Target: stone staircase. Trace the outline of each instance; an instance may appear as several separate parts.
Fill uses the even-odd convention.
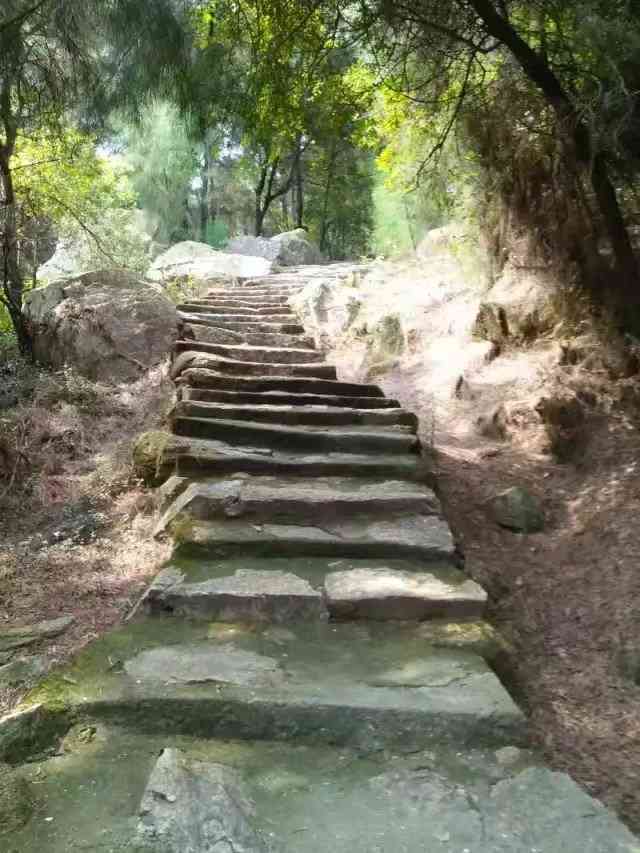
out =
[[[305,332],[288,304],[311,274],[304,269],[209,291],[208,296],[179,306],[181,330],[170,368],[178,392],[169,435],[158,452],[158,537],[172,537],[174,556],[147,591],[134,621],[90,646],[70,668],[45,682],[23,714],[27,728],[5,741],[4,758],[15,761],[53,732],[96,731],[101,745],[78,760],[73,750],[52,775],[66,784],[48,783],[49,835],[37,829],[18,837],[16,851],[72,850],[79,834],[90,839],[81,849],[208,853],[251,853],[255,851],[381,853],[533,853],[632,853],[634,838],[565,776],[547,771],[527,748],[525,718],[492,669],[502,653],[500,640],[483,620],[487,594],[464,573],[436,494],[427,483],[416,418],[374,385],[342,382]],[[102,792],[100,803],[78,792],[79,763]]]

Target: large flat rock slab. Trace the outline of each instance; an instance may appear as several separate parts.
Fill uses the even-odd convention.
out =
[[[170,612],[175,616],[202,618],[224,622],[255,622],[284,623],[327,618],[328,614],[321,591],[313,588],[309,582],[289,572],[252,569],[247,570],[239,569],[233,574],[197,583],[186,583],[181,579],[166,586],[166,573],[150,588],[147,599],[151,612]]]
[[[322,453],[294,452],[245,444],[234,445],[227,442],[183,436],[172,436],[167,438],[161,449],[157,460],[153,459],[153,467],[158,476],[166,476],[176,471],[182,475],[198,477],[209,474],[233,474],[242,473],[313,476],[365,476],[412,480],[419,476],[418,458],[414,455],[388,454],[366,454],[326,452]]]
[[[174,351],[178,353],[187,350],[209,353],[223,358],[237,361],[270,364],[279,364],[290,363],[294,364],[317,363],[324,361],[324,355],[314,349],[306,348],[296,348],[292,346],[280,347],[260,347],[242,343],[213,343],[204,341],[182,340],[176,342]]]
[[[334,428],[311,425],[292,426],[281,424],[182,416],[180,403],[173,418],[173,431],[178,435],[212,439],[229,443],[246,444],[288,451],[363,453],[394,453],[404,454],[417,453],[419,449],[419,440],[409,427],[399,426],[343,426]]]
[[[176,380],[184,370],[202,368],[212,370],[223,375],[250,376],[265,377],[270,376],[307,377],[323,379],[333,381],[338,380],[335,366],[319,363],[267,363],[252,361],[243,361],[218,355],[211,352],[198,351],[197,347],[204,344],[196,344],[194,349],[185,349],[176,354],[173,360],[170,373],[172,379]]]
[[[284,624],[330,617],[336,620],[414,621],[428,620],[433,629],[431,635],[426,627],[423,636],[431,641],[446,645],[449,636],[451,645],[470,649],[489,647],[480,627],[487,597],[483,589],[451,565],[424,564],[419,561],[381,560],[333,560],[329,558],[249,558],[240,556],[234,559],[182,561],[169,566],[160,573],[149,588],[145,601],[146,612],[227,622],[271,622]],[[451,628],[448,635],[441,630],[445,624]]]
[[[232,768],[219,764],[188,759],[181,751],[170,748],[163,750],[153,769],[139,807],[140,818],[135,838],[135,847],[142,851],[169,853],[268,853],[269,848],[253,825],[255,810],[254,804],[243,789],[239,775]]]
[[[400,408],[395,409],[337,408],[320,404],[306,405],[275,405],[265,400],[258,404],[210,402],[183,398],[177,406],[176,413],[186,417],[239,420],[297,426],[391,426],[400,425],[407,426],[413,433],[417,432],[418,421],[416,416]]]
[[[456,584],[450,583],[431,573],[411,573],[385,568],[361,568],[348,571],[330,573],[325,580],[327,604],[331,617],[339,619],[411,620],[446,618],[453,620],[482,618],[487,598],[486,592],[475,582],[468,579]]]
[[[384,744],[423,745],[441,743],[502,745],[523,742],[525,718],[483,659],[470,652],[437,648],[421,639],[415,631],[327,623],[317,621],[281,626],[197,622],[158,618],[130,625],[89,646],[68,669],[53,673],[30,697],[30,701],[65,705],[70,716],[79,714],[149,735],[168,733],[210,737],[279,740],[310,743],[352,744],[371,752]]]
[[[191,400],[212,403],[235,404],[262,406],[322,406],[335,408],[374,409],[397,409],[401,406],[397,400],[385,398],[313,394],[291,394],[284,391],[272,391],[259,393],[244,391],[230,391],[191,387],[182,383],[179,387],[179,398],[183,400]]]
[[[180,853],[192,849],[193,833],[214,830],[224,844],[221,852],[252,851],[265,843],[270,853],[424,853],[532,853],[637,853],[638,841],[616,817],[564,775],[541,768],[534,753],[509,747],[513,758],[507,766],[501,759],[504,750],[432,744],[427,748],[369,752],[328,744],[317,746],[278,742],[170,737],[109,728],[97,722],[95,739],[101,747],[61,753],[38,762],[38,794],[47,805],[48,821],[36,818],[10,836],[9,849],[27,853],[68,853],[76,848],[104,853],[147,850],[141,825],[145,821],[154,853],[176,849],[166,846],[178,837]]]
[[[325,394],[335,396],[355,396],[385,398],[380,386],[304,377],[226,377],[206,368],[189,367],[181,374],[180,382],[192,387],[232,391],[247,391],[253,393],[278,392],[312,394]]]
[[[181,527],[186,520],[245,519],[260,522],[282,523],[287,521],[299,525],[307,522],[321,526],[325,523],[366,515],[372,523],[382,514],[387,518],[410,514],[441,515],[440,502],[432,490],[420,484],[403,481],[367,480],[345,477],[319,477],[307,479],[300,477],[243,476],[234,478],[206,480],[192,483],[176,498],[160,521],[158,527],[159,533],[177,522]]]
[[[393,558],[416,558],[446,562],[455,562],[456,551],[449,525],[439,517],[409,515],[404,517],[369,521],[356,518],[330,522],[323,525],[303,524],[252,523],[244,520],[212,521],[189,521],[182,525],[174,525],[171,532],[183,553],[223,556],[238,554],[270,556],[317,556]]]
[[[146,650],[125,663],[125,672],[139,683],[174,685],[184,685],[218,683],[255,687],[262,686],[275,686],[282,682],[282,674],[277,661],[252,652],[238,649],[231,645],[218,646],[185,644]]]

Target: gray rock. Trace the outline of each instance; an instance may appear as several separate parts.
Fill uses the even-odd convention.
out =
[[[0,633],[0,651],[15,649],[28,646],[45,639],[53,638],[63,633],[74,623],[74,619],[71,615],[41,622],[33,625],[9,629]]]
[[[265,686],[276,685],[282,681],[282,674],[277,663],[274,659],[238,649],[232,645],[214,646],[204,644],[156,648],[145,651],[125,663],[125,670],[130,677],[138,681],[172,684],[190,684],[223,683],[247,686]]]
[[[15,832],[26,824],[31,818],[33,811],[33,801],[28,784],[15,770],[4,764],[0,764],[0,836]]]
[[[540,532],[544,527],[544,514],[538,500],[525,489],[521,487],[513,487],[493,497],[489,502],[490,509],[495,520],[500,526],[516,532],[529,533]]]
[[[330,523],[348,517],[354,519],[368,514],[373,522],[378,518],[393,517],[404,513],[429,516],[440,515],[441,509],[439,501],[433,492],[422,484],[379,480],[364,481],[354,478],[330,478],[300,479],[295,482],[285,478],[244,476],[222,480],[213,479],[193,483],[181,493],[167,511],[159,523],[158,532],[163,531],[178,516],[182,522],[187,517],[197,520],[204,520],[244,518],[261,522],[319,523],[322,519]]]
[[[238,774],[232,769],[223,765],[189,760],[178,750],[165,748],[155,764],[139,808],[140,819],[135,842],[138,849],[162,853],[266,853],[267,847],[253,826],[254,806],[242,788]]]
[[[584,853],[635,853],[639,849],[638,840],[600,803],[581,790],[567,775],[540,768],[531,768],[494,786],[490,799],[483,809],[488,843],[485,848],[495,853],[527,853],[534,849],[543,850],[547,853],[561,853],[565,851],[580,851]]]
[[[238,237],[230,241],[227,247],[227,251],[241,255],[247,255],[266,259],[281,267],[293,267],[307,265],[314,265],[322,263],[322,257],[318,248],[311,242],[307,233],[304,229],[296,229],[289,232],[284,232],[272,238],[268,238],[249,236]]]
[[[69,364],[75,366],[80,373],[93,379],[119,381],[137,378],[141,373],[164,360],[177,336],[177,312],[174,305],[152,286],[137,275],[123,270],[104,270],[62,280],[30,292],[25,298],[25,315],[32,329],[36,357],[43,363],[56,368]]]
[[[185,241],[176,244],[156,258],[147,273],[147,278],[164,284],[174,279],[189,278],[206,283],[214,282],[220,279],[250,278],[268,275],[273,265],[267,259],[216,251],[206,244],[190,241]]]
[[[0,667],[0,686],[15,687],[25,683],[33,681],[45,674],[47,670],[46,662],[44,658],[37,656],[36,657],[20,659],[7,664]]]
[[[481,618],[488,597],[479,585],[461,575],[455,583],[431,573],[418,574],[388,569],[368,569],[367,568],[329,574],[324,581],[330,615],[336,618],[361,618],[379,620],[406,620],[445,617],[453,619]]]
[[[496,751],[495,754],[496,759],[499,765],[503,767],[508,767],[517,764],[521,759],[523,755],[523,751],[519,748],[514,746],[506,746]]]
[[[505,406],[501,404],[481,415],[476,420],[476,427],[479,434],[488,439],[498,441],[505,441],[508,437],[508,415]]]
[[[326,611],[322,595],[306,581],[290,573],[267,570],[263,571],[239,570],[233,575],[199,583],[173,585],[153,597],[152,601],[156,608],[167,610],[181,616],[206,618],[222,622],[285,622],[325,618]]]

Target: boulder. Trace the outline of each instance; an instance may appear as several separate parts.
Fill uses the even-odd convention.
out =
[[[560,461],[568,461],[583,451],[587,437],[585,408],[578,396],[570,392],[562,391],[550,397],[542,397],[534,407],[544,424],[549,441],[549,448],[555,457]]]
[[[152,285],[135,274],[124,270],[104,270],[61,280],[30,292],[25,299],[25,315],[32,332],[35,355],[40,362],[55,368],[72,365],[82,374],[93,380],[124,381],[133,379],[165,358],[177,337],[178,316],[175,306]]]
[[[518,271],[508,269],[489,291],[485,300],[480,304],[473,330],[474,337],[496,342],[509,338],[529,341],[551,332],[555,327],[559,318],[557,303],[557,295],[552,284],[542,278],[523,274]]]
[[[513,487],[491,498],[489,504],[494,518],[499,525],[515,532],[526,533],[540,532],[544,526],[544,515],[538,500],[525,489],[521,487]]]
[[[237,278],[246,279],[268,275],[272,270],[273,263],[267,258],[217,251],[206,244],[193,241],[185,241],[176,244],[157,257],[147,273],[149,279],[163,284],[173,280],[189,278],[208,284],[213,284],[219,281]]]
[[[158,227],[158,222],[141,210],[131,209],[114,209],[106,212],[93,227],[100,240],[100,246],[108,247],[108,257],[98,246],[93,238],[85,231],[78,229],[75,233],[63,235],[43,258],[38,270],[38,279],[44,283],[79,275],[104,268],[105,264],[139,271],[144,269],[164,248],[154,241],[153,236]]]
[[[264,258],[279,267],[294,267],[306,265],[316,265],[322,263],[322,256],[318,248],[311,242],[307,233],[304,229],[300,228],[289,232],[284,232],[271,238],[244,236],[233,239],[227,246],[227,251],[235,254]]]
[[[266,853],[268,847],[252,825],[255,807],[243,789],[238,773],[231,767],[189,759],[177,749],[165,749],[157,760],[141,802],[139,812],[140,817],[134,845],[134,849],[168,853],[218,853],[234,851],[238,853]]]
[[[26,647],[34,644],[44,639],[50,639],[59,636],[72,626],[75,620],[73,616],[64,616],[56,619],[44,621],[28,626],[6,629],[0,633],[0,651],[7,651]]]

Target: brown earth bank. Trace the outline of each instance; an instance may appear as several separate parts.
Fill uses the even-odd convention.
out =
[[[152,540],[153,497],[132,474],[131,445],[137,434],[160,423],[172,392],[164,368],[153,369],[136,382],[118,385],[94,383],[68,370],[55,373],[20,367],[17,392],[26,398],[0,415],[0,631],[68,616],[74,619],[70,627],[58,636],[17,651],[13,659],[37,655],[47,667],[64,662],[85,645],[128,616],[145,587],[167,556],[166,547]],[[7,711],[19,701],[27,686],[0,686],[0,713]]]

